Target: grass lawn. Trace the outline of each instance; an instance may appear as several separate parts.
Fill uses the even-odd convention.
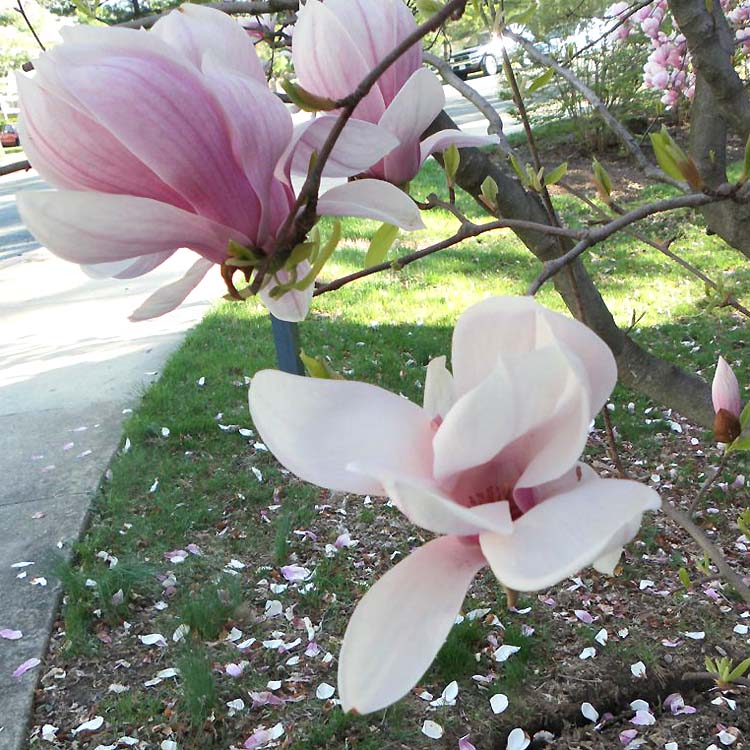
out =
[[[91,749],[128,736],[163,750],[241,747],[259,726],[284,728],[274,742],[289,749],[354,748],[361,750],[457,748],[457,738],[469,734],[478,750],[502,748],[512,727],[560,732],[590,748],[621,746],[615,733],[630,727],[628,702],[638,697],[651,701],[656,712],[683,672],[703,669],[703,655],[718,646],[737,658],[748,649],[733,629],[743,611],[694,548],[664,518],[648,520],[639,541],[630,546],[619,578],[610,581],[587,569],[581,578],[524,599],[511,614],[490,574],[480,575],[465,604],[465,614],[416,692],[386,711],[367,717],[345,717],[320,685],[335,686],[338,649],[351,609],[372,582],[425,538],[382,499],[338,495],[301,482],[281,469],[254,433],[247,406],[247,383],[257,370],[275,365],[269,319],[258,304],[218,304],[190,334],[125,425],[122,447],[95,503],[89,530],[76,546],[73,566],[56,566],[66,593],[35,712],[31,746],[49,746],[40,739],[41,724],[55,724],[62,746]],[[463,309],[488,295],[522,294],[539,266],[509,231],[485,236],[398,272],[375,276],[318,299],[301,330],[304,352],[322,357],[346,377],[376,383],[420,402],[427,362],[448,352],[452,326]],[[734,364],[748,386],[747,323],[725,310],[708,308],[703,288],[657,252],[624,235],[590,252],[587,262],[620,325],[639,319],[632,335],[649,348],[710,379],[719,352]],[[709,435],[656,404],[618,387],[611,402],[619,441],[629,468],[674,499],[689,499],[715,455]],[[685,214],[655,220],[650,226],[661,238],[681,233],[673,248],[699,266],[725,275],[738,288],[750,289],[750,273],[737,254],[684,221]],[[747,488],[730,493],[719,486],[708,495],[706,507],[718,505],[726,512],[700,516],[740,562],[748,556],[737,546],[736,510],[748,501]],[[344,241],[324,273],[331,278],[360,269],[374,223],[347,220]],[[583,700],[613,714],[616,731],[603,745],[578,710]],[[427,229],[403,246],[404,252],[445,235],[456,220],[436,210],[426,215]],[[453,679],[459,683],[458,706],[435,708],[418,694],[426,691],[436,698]],[[440,172],[430,164],[415,185],[415,196],[440,188]],[[590,458],[605,474],[609,467],[598,426],[592,433]],[[307,567],[311,578],[298,584],[285,581],[278,568],[289,563]],[[101,731],[72,739],[71,730],[94,715],[105,719]],[[438,722],[446,734],[437,742],[420,731],[425,718]],[[521,647],[507,662],[496,663],[491,656],[501,643]],[[573,222],[586,216],[571,200],[559,198],[559,208]],[[488,701],[497,692],[508,696],[510,708],[495,716]],[[538,297],[545,305],[563,310],[554,292],[545,287]],[[694,725],[702,749],[711,741],[700,714]],[[662,742],[694,736],[685,727],[657,737]],[[677,574],[685,566],[694,584],[686,591]],[[636,681],[629,668],[644,663],[648,677]],[[738,709],[713,716],[741,723]],[[473,203],[462,197],[464,210],[481,219]],[[579,658],[589,646],[597,649],[597,658]],[[728,473],[730,483],[742,467],[737,461]],[[708,702],[697,687],[691,699]],[[703,631],[700,641],[680,634]]]

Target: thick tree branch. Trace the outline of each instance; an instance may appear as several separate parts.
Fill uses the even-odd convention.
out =
[[[247,2],[216,2],[206,3],[205,6],[217,9],[230,14],[258,15],[276,12],[293,12],[299,8],[299,0],[252,0]],[[173,9],[169,11],[150,15],[117,24],[118,27],[137,28],[149,28],[163,16]]]
[[[733,35],[719,2],[710,3],[705,0],[668,0],[669,7],[681,31],[685,35],[693,66],[698,74],[702,75],[711,89],[717,105],[731,126],[744,140],[750,132],[750,101],[733,63],[733,57],[735,49]]]
[[[611,129],[634,159],[637,165],[648,177],[684,189],[684,184],[671,178],[649,161],[633,136],[611,113],[595,92],[580,80],[570,69],[563,66],[539,49],[529,40],[506,29],[502,34],[513,40],[523,48],[530,57],[542,65],[551,69],[570,84],[574,88],[588,101],[607,126]]]
[[[19,171],[27,170],[31,169],[31,164],[26,160],[22,161],[0,166],[0,176],[2,176],[13,173]]]

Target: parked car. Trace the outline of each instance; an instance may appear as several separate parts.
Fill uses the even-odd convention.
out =
[[[6,123],[0,129],[0,144],[4,147],[14,147],[20,145],[20,137],[14,124]]]
[[[480,72],[486,76],[491,76],[496,74],[499,68],[499,62],[502,57],[502,49],[503,43],[500,37],[486,33],[480,36],[478,45],[467,47],[450,55],[449,60],[453,72],[463,79],[467,78],[470,74]]]

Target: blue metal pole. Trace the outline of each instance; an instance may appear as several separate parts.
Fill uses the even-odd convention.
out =
[[[300,349],[298,324],[280,320],[271,314],[272,328],[278,366],[281,371],[297,375],[305,375],[305,370],[299,355]]]

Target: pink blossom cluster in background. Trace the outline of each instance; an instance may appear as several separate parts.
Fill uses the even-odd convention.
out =
[[[652,50],[644,67],[644,83],[647,88],[662,91],[661,102],[669,108],[675,107],[681,95],[691,100],[695,91],[695,76],[691,66],[689,53],[684,35],[680,32],[668,10],[667,0],[658,0],[629,15],[616,32],[616,38],[623,41],[633,34],[640,32],[651,40]],[[739,52],[750,53],[750,0],[721,0],[721,6],[734,32]],[[632,4],[622,1],[610,7],[608,14],[613,17],[624,17],[632,8]]]

